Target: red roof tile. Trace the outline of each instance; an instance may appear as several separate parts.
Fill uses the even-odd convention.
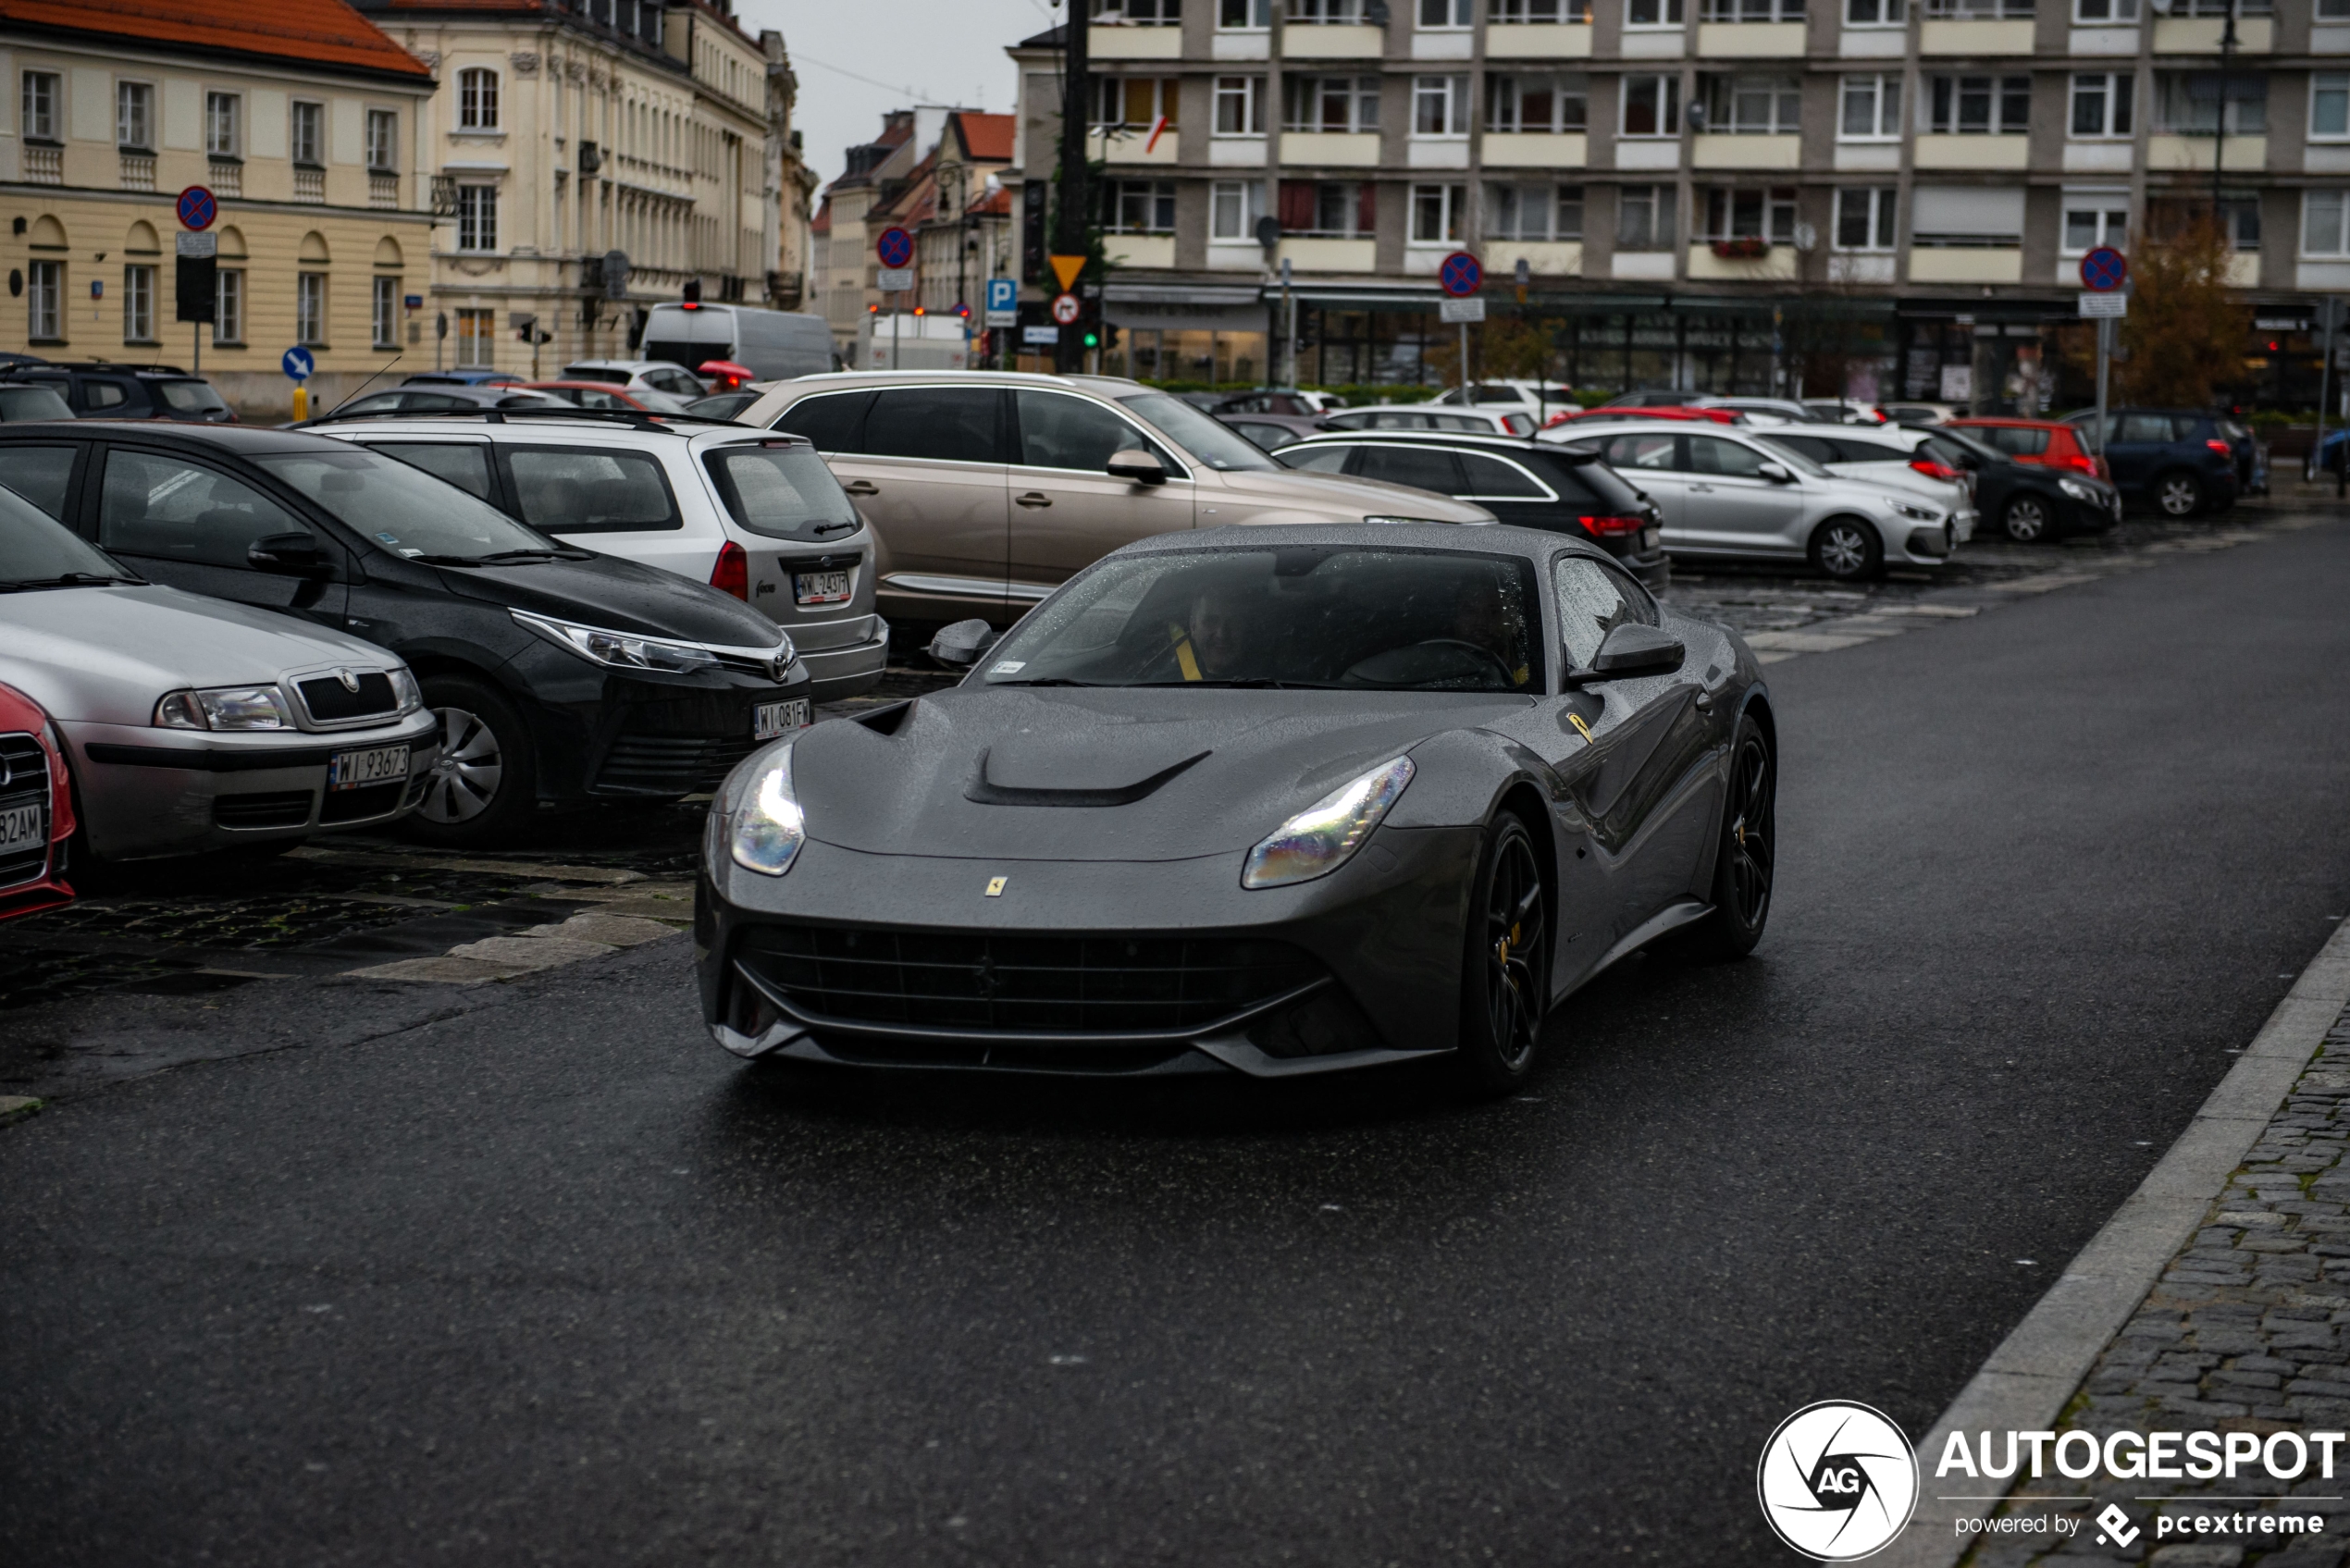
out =
[[[1011,114],[989,114],[965,111],[956,115],[964,144],[971,157],[982,161],[1009,161],[1013,154],[1016,117]]]
[[[0,0],[0,23],[286,59],[331,68],[340,66],[429,80],[431,70],[341,0]]]

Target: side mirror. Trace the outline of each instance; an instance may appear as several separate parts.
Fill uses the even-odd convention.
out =
[[[1794,476],[1791,471],[1782,464],[1775,462],[1763,462],[1757,470],[1760,476],[1772,483],[1782,484],[1793,482]]]
[[[1632,623],[1618,625],[1609,632],[1587,668],[1570,673],[1566,684],[1575,686],[1619,678],[1669,673],[1680,668],[1687,653],[1682,642],[1656,627]]]
[[[973,618],[946,625],[935,635],[927,650],[930,656],[940,664],[965,669],[975,663],[1002,635],[983,619]]]
[[[1137,450],[1127,450],[1113,453],[1107,462],[1105,471],[1111,476],[1132,481],[1147,486],[1162,485],[1168,481],[1168,472],[1158,458],[1148,452]]]
[[[254,541],[248,549],[247,562],[254,569],[273,574],[301,576],[325,575],[331,570],[329,559],[315,537],[304,530],[267,536]]]

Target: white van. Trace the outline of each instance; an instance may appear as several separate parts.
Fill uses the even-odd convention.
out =
[[[762,382],[834,371],[835,353],[831,331],[822,316],[730,304],[666,302],[653,305],[638,351],[648,359],[666,361],[697,372],[705,362],[722,359],[745,365]]]

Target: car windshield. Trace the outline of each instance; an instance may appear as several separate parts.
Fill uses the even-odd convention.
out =
[[[469,493],[405,463],[362,451],[262,456],[254,461],[367,537],[399,556],[475,560],[525,553],[565,554],[572,549],[531,529]]]
[[[1540,689],[1540,615],[1531,564],[1516,558],[1466,552],[1318,546],[1164,552],[1106,559],[1033,611],[991,651],[983,669],[986,685],[1268,686],[1302,688],[1531,693]]]
[[[774,537],[814,539],[844,536],[859,527],[859,516],[824,462],[810,445],[777,442],[723,447],[707,454],[704,462],[731,515],[746,530]]]
[[[1267,453],[1246,438],[1186,402],[1164,392],[1146,392],[1119,398],[1122,405],[1169,438],[1193,457],[1218,471],[1275,471],[1279,467]]]
[[[102,550],[80,537],[15,491],[0,486],[0,589],[115,581],[136,582],[140,580]]]
[[[17,422],[74,418],[71,408],[55,389],[46,386],[17,385],[0,387],[0,422]]]
[[[228,406],[216,391],[206,382],[195,379],[156,381],[150,384],[167,406],[179,414],[228,413]]]
[[[2003,463],[2009,461],[2005,454],[1962,432],[1947,426],[1938,427],[1921,445],[1921,450],[1930,451],[1947,463],[1955,455],[1961,455],[1974,463]]]

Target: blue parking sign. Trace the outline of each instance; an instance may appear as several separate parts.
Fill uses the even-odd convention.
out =
[[[985,308],[983,325],[988,327],[1010,326],[1018,324],[1018,306],[1019,286],[1017,279],[998,278],[986,280],[984,301]]]

